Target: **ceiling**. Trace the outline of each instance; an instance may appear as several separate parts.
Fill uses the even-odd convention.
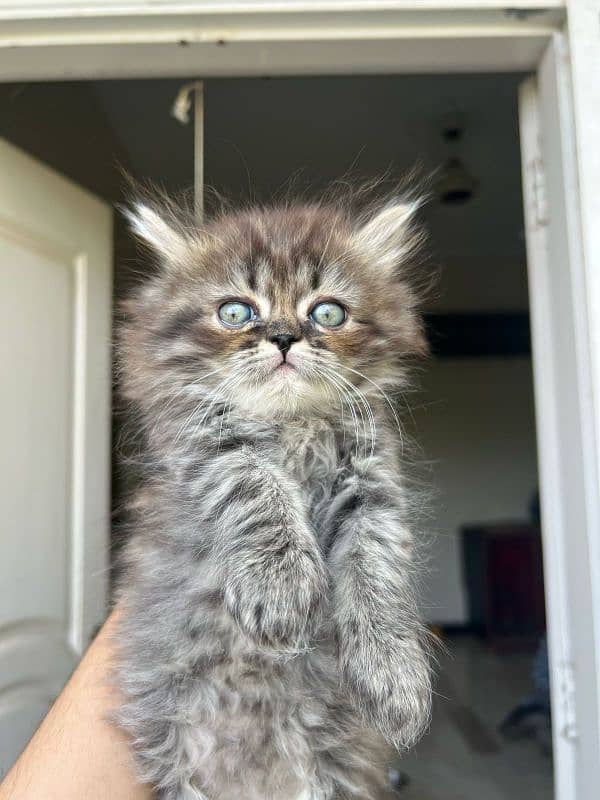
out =
[[[458,155],[478,184],[474,199],[462,206],[444,206],[432,199],[424,212],[434,263],[441,267],[441,281],[431,308],[442,310],[526,310],[527,298],[521,196],[517,106],[518,75],[390,76],[211,80],[205,86],[205,158],[207,183],[234,200],[252,196],[264,201],[285,190],[316,190],[351,171],[354,177],[385,176],[394,181],[418,164],[425,175],[440,167],[450,155]],[[193,127],[180,125],[169,112],[182,81],[159,81],[108,81],[92,83],[92,88],[136,175],[177,190],[191,185],[193,161]],[[457,112],[465,124],[461,141],[449,145],[441,135],[443,117]]]

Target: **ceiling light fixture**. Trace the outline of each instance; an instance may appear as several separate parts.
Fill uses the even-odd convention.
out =
[[[453,155],[446,160],[440,171],[436,186],[437,195],[441,203],[445,205],[460,205],[469,202],[473,197],[478,186],[478,182],[468,171],[458,155]],[[464,115],[457,113],[444,115],[441,123],[442,127],[441,136],[451,149],[456,149],[456,144],[462,140],[464,129]]]

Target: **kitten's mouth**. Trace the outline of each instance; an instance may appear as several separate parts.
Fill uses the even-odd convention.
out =
[[[288,372],[295,371],[295,367],[287,361],[282,361],[276,366],[275,371],[278,372]]]

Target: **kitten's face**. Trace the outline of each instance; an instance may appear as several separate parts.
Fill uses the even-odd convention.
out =
[[[208,403],[223,403],[245,414],[274,417],[341,412],[341,407],[359,403],[359,392],[369,395],[402,384],[406,357],[426,350],[413,296],[402,278],[402,263],[410,254],[412,242],[408,224],[410,210],[404,205],[387,206],[363,224],[356,224],[336,210],[308,206],[242,213],[224,217],[196,231],[176,229],[147,207],[138,207],[132,218],[135,231],[161,253],[162,271],[129,304],[130,320],[123,334],[125,392],[143,406],[171,403],[174,408],[206,408]]]

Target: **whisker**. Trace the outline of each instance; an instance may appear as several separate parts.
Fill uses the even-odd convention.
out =
[[[347,386],[349,390],[355,393],[358,397],[361,404],[359,408],[363,405],[368,416],[371,433],[369,458],[373,458],[376,436],[376,422],[372,408],[365,395],[356,386],[330,367],[339,380],[340,380]],[[365,447],[365,457],[366,455],[366,446],[367,442],[366,423],[364,425]]]
[[[191,382],[187,382],[173,395],[159,414],[150,433],[153,435],[156,431],[160,423],[177,398],[192,387],[196,387],[200,385],[209,377],[222,371],[228,367],[223,366],[222,367],[212,370],[200,376]]]
[[[345,444],[346,438],[345,419],[344,408],[344,397],[338,384],[332,379],[330,375],[321,373],[320,377],[322,378],[329,379],[324,381],[327,384],[331,384],[333,387],[338,397],[340,404],[340,414],[342,430],[343,439],[343,443]]]
[[[220,420],[217,450],[219,453],[223,430],[223,425],[226,413],[228,414],[227,419],[227,425],[229,424],[233,395],[235,391],[246,377],[246,373],[243,371],[235,377],[229,390],[223,412]]]
[[[377,436],[377,429],[376,422],[373,410],[365,394],[353,384],[349,381],[346,381],[350,389],[357,394],[364,405],[369,418],[371,433],[371,448],[370,456],[371,458],[374,454],[375,441]],[[345,380],[343,376],[339,375],[340,379]]]
[[[323,368],[326,372],[330,380],[338,389],[341,393],[342,398],[346,401],[353,419],[354,435],[356,446],[356,457],[358,457],[358,449],[360,440],[358,418],[355,409],[357,406],[354,400],[346,388],[329,368]],[[364,421],[363,423],[363,442],[364,440]]]
[[[347,366],[347,365],[340,364],[341,367],[350,371],[359,376],[375,387],[384,399],[391,410],[400,436],[402,455],[404,451],[404,439],[402,430],[398,416],[390,399],[385,391],[374,381],[359,371]]]
[[[174,441],[177,443],[183,433],[195,416],[199,414],[210,400],[209,404],[201,418],[199,418],[194,428],[191,438],[195,439],[202,425],[209,415],[216,402],[222,397],[222,390],[225,388],[227,377],[222,380],[204,397],[200,403],[196,405],[192,412],[181,427]],[[234,367],[227,365],[224,369],[231,371]]]
[[[333,381],[330,376],[329,381],[334,388],[337,394],[340,401],[340,416],[342,431],[342,440],[344,447],[346,442],[346,426],[344,408],[344,397],[337,383]]]

